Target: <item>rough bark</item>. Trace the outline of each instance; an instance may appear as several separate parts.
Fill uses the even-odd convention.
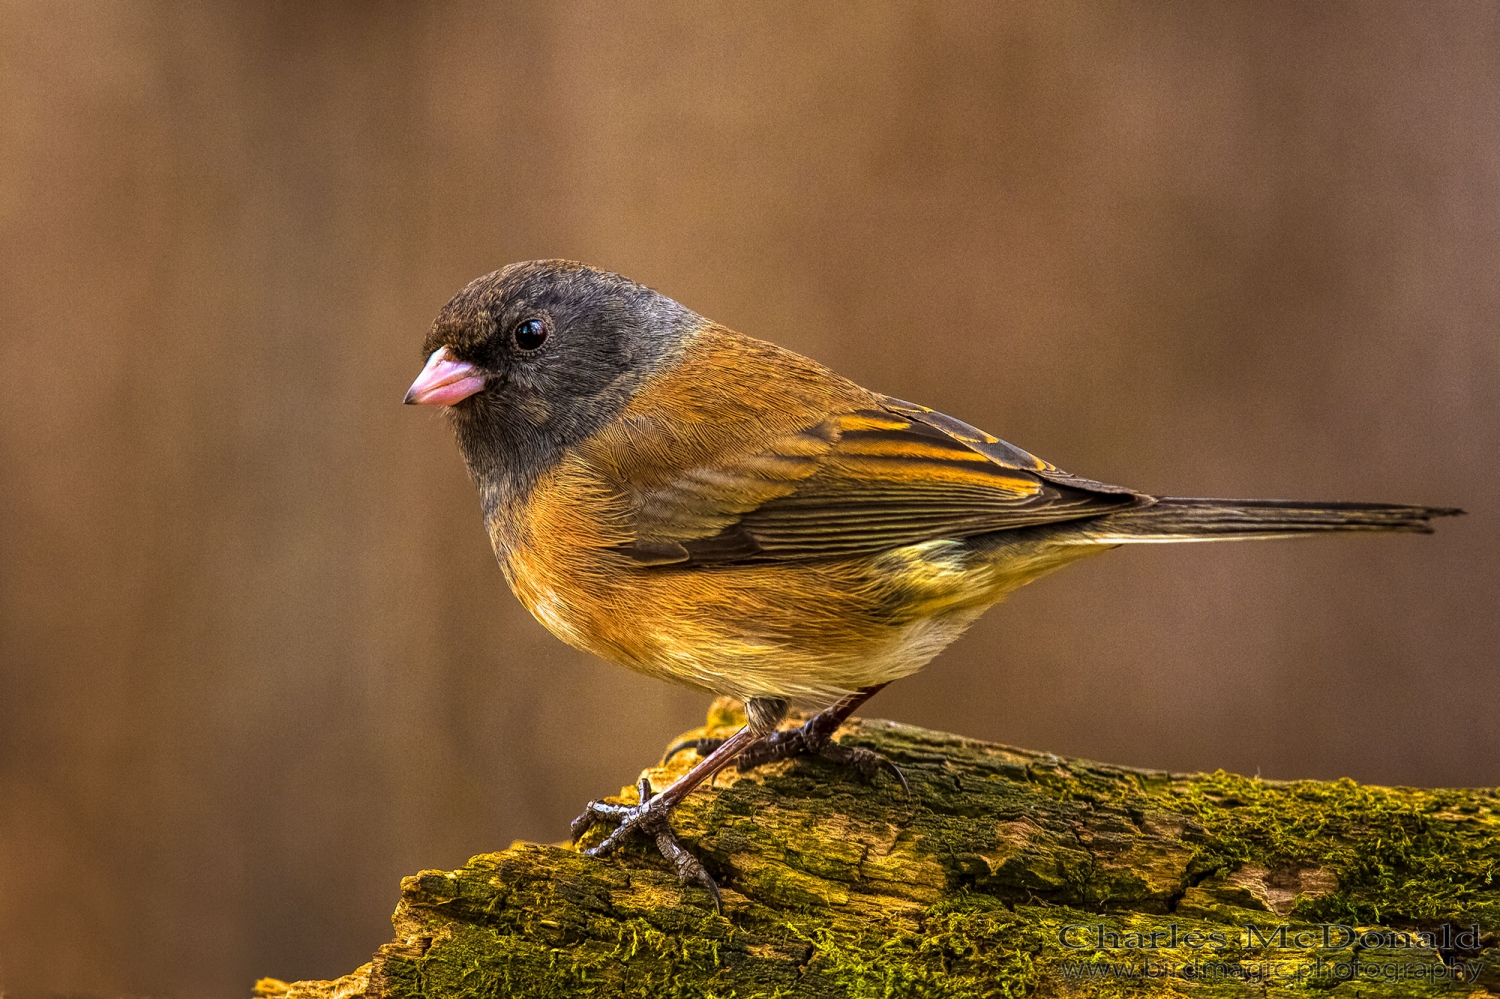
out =
[[[403,880],[394,936],[366,966],[336,982],[259,982],[257,994],[292,999],[443,996],[1332,996],[1488,996],[1500,990],[1500,791],[1387,788],[1342,781],[1269,782],[1221,772],[1187,775],[1112,766],[1005,747],[883,721],[852,721],[840,740],[876,749],[903,767],[911,785],[910,801],[890,777],[864,784],[816,760],[786,761],[747,775],[730,774],[688,798],[673,824],[724,886],[722,916],[703,890],[682,886],[644,840],[607,859],[590,859],[565,846],[524,843],[474,858],[457,872],[426,871]],[[725,734],[740,721],[734,702],[720,702],[699,734]],[[647,773],[660,788],[692,761],[687,755]]]

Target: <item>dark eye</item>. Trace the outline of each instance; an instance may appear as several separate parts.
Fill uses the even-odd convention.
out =
[[[513,332],[513,339],[518,349],[529,352],[539,349],[548,338],[548,331],[545,323],[540,319],[534,318],[523,321],[516,326]]]

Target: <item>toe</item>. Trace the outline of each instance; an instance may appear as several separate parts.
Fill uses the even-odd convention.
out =
[[[909,784],[902,770],[885,756],[867,748],[855,746],[849,747],[830,741],[817,748],[817,755],[831,762],[854,769],[864,780],[872,782],[880,772],[886,771],[899,781],[908,799],[912,796]]]
[[[661,854],[673,864],[680,881],[686,884],[696,884],[707,890],[713,900],[716,912],[722,914],[722,895],[715,880],[700,861],[681,844],[669,827],[663,827],[656,832],[656,843]]]
[[[592,811],[587,810],[570,823],[571,840],[576,843],[580,839],[599,821]]]

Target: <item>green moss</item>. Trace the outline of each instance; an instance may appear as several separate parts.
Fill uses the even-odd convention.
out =
[[[1299,902],[1295,913],[1312,921],[1438,923],[1447,921],[1500,927],[1500,801],[1492,791],[1422,790],[1361,785],[1351,781],[1273,783],[1220,772],[1185,782],[1168,797],[1203,824],[1206,834],[1195,847],[1195,862],[1199,870],[1227,870],[1252,862],[1271,868],[1327,868],[1336,876],[1338,892]]]
[[[913,786],[910,803],[888,779],[864,785],[815,760],[780,764],[692,795],[673,821],[679,834],[704,860],[725,887],[725,914],[718,915],[703,890],[681,886],[645,842],[598,861],[564,848],[519,843],[451,872],[426,872],[403,881],[395,939],[375,956],[368,977],[286,986],[285,999],[349,999],[363,991],[372,996],[898,997],[1147,996],[1236,997],[1470,995],[1500,986],[1494,935],[1500,928],[1500,800],[1490,791],[1430,791],[1362,786],[1349,781],[1279,783],[1220,773],[1192,776],[1135,771],[983,744],[909,727],[872,722],[848,728],[842,738],[880,750],[902,766]],[[1484,945],[1446,956],[1416,946],[1387,953],[1342,941],[1297,940],[1323,922],[1408,927],[1479,923]],[[1375,976],[1344,982],[1325,970],[1364,960]],[[1468,961],[1464,982],[1403,977],[1447,970]],[[1248,922],[1269,933],[1288,925],[1290,937],[1257,940],[1242,929]],[[659,787],[692,761],[679,757],[673,770],[649,771]],[[733,725],[733,711],[718,709],[713,724]],[[1277,978],[1267,968],[1303,969]]]

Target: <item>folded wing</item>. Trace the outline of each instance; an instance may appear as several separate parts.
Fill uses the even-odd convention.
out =
[[[837,414],[753,449],[729,447],[711,459],[666,477],[656,465],[647,473],[632,475],[627,459],[613,462],[632,517],[632,540],[621,552],[643,565],[712,566],[823,559],[867,554],[936,539],[956,538],[1096,516],[1152,501],[1133,491],[1071,476],[1023,451],[952,418],[883,396],[878,407]]]

